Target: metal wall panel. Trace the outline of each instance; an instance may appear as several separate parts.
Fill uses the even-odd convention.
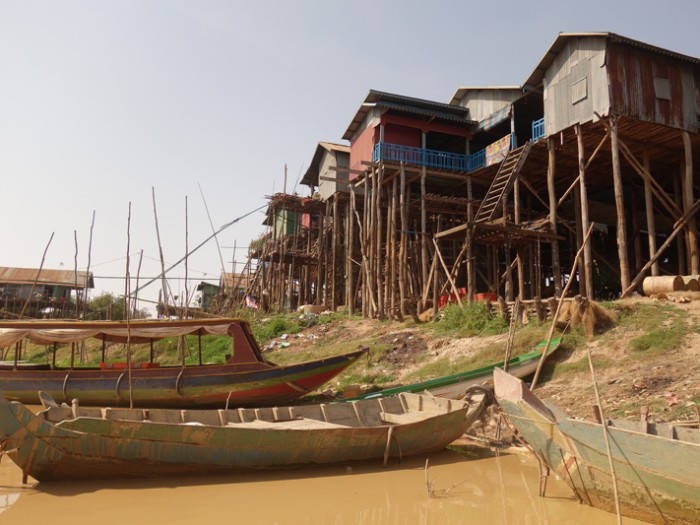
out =
[[[617,114],[645,121],[694,132],[698,132],[698,117],[697,86],[695,80],[697,66],[668,56],[612,42],[609,47],[608,67],[611,85],[612,111]]]
[[[545,127],[547,134],[554,134],[577,123],[584,123],[595,119],[595,113],[606,115],[609,110],[608,78],[605,66],[606,41],[604,37],[582,37],[569,39],[566,45],[547,70],[544,77],[544,101]]]
[[[522,94],[520,90],[502,89],[477,89],[473,90],[469,90],[459,102],[460,106],[469,108],[469,117],[471,120],[482,121],[498,111],[509,105],[519,98]]]

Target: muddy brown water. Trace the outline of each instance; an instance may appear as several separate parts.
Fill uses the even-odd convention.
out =
[[[433,488],[433,497],[429,495],[426,480],[426,458],[407,458],[401,464],[394,460],[384,469],[377,462],[282,471],[205,477],[60,483],[21,483],[21,470],[5,456],[0,464],[0,524],[44,524],[59,525],[147,523],[151,525],[196,524],[456,524],[588,524],[615,524],[615,515],[579,504],[563,481],[549,477],[545,499],[538,497],[539,469],[534,458],[522,453],[493,453],[484,449],[467,447],[460,453],[448,450],[430,456],[427,477]],[[625,524],[638,524],[643,522],[625,519]]]

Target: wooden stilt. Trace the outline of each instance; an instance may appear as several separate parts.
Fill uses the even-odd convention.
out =
[[[582,231],[588,231],[590,221],[589,219],[588,195],[587,191],[584,160],[585,156],[581,126],[578,123],[575,128],[577,137],[579,176],[579,181],[581,209],[581,227]],[[594,294],[593,283],[593,267],[591,249],[590,243],[587,243],[584,249],[583,260],[583,265],[584,271],[582,277],[585,281],[585,296],[593,298]]]
[[[618,135],[617,119],[614,115],[610,117],[611,141],[611,148],[614,190],[617,213],[617,239],[620,270],[620,275],[621,289],[624,290],[629,286],[630,279],[627,247],[625,210],[623,192],[623,185],[620,165]]]
[[[656,252],[656,231],[652,193],[651,186],[651,181],[645,178],[644,183],[645,206],[646,216],[646,223],[648,234],[649,258]],[[651,177],[649,152],[645,148],[643,155],[643,161],[644,171]],[[651,266],[651,276],[659,276],[659,266],[657,261]]]
[[[682,131],[682,135],[684,147],[684,164],[683,193],[683,209],[685,213],[691,208],[694,202],[693,177],[693,166],[692,147],[688,131]],[[698,245],[698,236],[696,220],[688,221],[688,227],[687,240],[690,263],[690,273],[694,275],[700,274],[700,253]]]
[[[557,234],[557,203],[555,183],[555,172],[556,162],[555,149],[553,139],[549,138],[547,142],[548,150],[547,183],[549,202],[549,219],[551,232]],[[560,298],[562,286],[561,279],[561,272],[558,240],[554,239],[551,243],[552,272],[553,276],[555,295]]]

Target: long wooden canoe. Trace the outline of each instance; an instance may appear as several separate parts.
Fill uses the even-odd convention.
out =
[[[471,386],[480,386],[492,388],[493,382],[493,369],[503,366],[503,361],[479,368],[420,382],[367,393],[354,397],[348,398],[348,400],[366,399],[391,396],[404,392],[420,393],[428,391],[432,396],[460,399]],[[509,362],[509,372],[519,378],[524,378],[534,373],[542,356],[542,353],[547,345],[547,341],[541,341],[531,352],[512,358]],[[561,338],[553,338],[549,345],[546,358],[550,357],[559,347],[561,343]]]
[[[32,413],[25,405],[0,399],[0,443],[9,457],[27,474],[40,481],[202,474],[241,470],[289,467],[381,459],[431,453],[440,450],[463,434],[481,413],[485,405],[484,394],[477,394],[469,401],[448,400],[413,394],[402,394],[396,397],[348,403],[220,410],[120,409],[59,406],[48,402],[49,408],[37,414]]]
[[[90,338],[106,342],[129,344],[149,344],[168,337],[216,335],[231,338],[231,354],[225,363],[216,364],[161,366],[153,362],[123,364],[103,363],[98,367],[58,367],[48,362],[42,365],[22,366],[19,360],[7,362],[0,369],[0,394],[9,400],[33,403],[39,390],[46,391],[57,400],[68,402],[77,397],[83,405],[129,406],[131,397],[135,406],[164,407],[193,407],[202,406],[223,407],[266,406],[290,402],[314,390],[334,377],[356,361],[367,349],[327,358],[295,364],[280,366],[265,360],[247,322],[239,319],[165,321],[157,320],[125,322],[0,321],[0,348],[14,347],[23,340],[46,345],[71,344],[76,345]]]
[[[608,425],[610,443],[622,514],[651,523],[700,524],[700,430],[667,424],[609,420]],[[512,423],[538,456],[569,485],[581,501],[595,507],[615,512],[613,482],[604,437],[604,430],[601,424],[570,418],[554,405],[544,403],[534,396],[523,382],[497,369],[494,373],[496,398]]]

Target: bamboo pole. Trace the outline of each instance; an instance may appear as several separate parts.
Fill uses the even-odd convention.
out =
[[[130,241],[131,203],[130,201],[128,207],[127,230],[126,263],[125,296],[125,315],[127,330],[126,352],[128,373],[129,395],[129,408],[133,410],[133,393],[132,370],[131,347],[131,337],[130,324],[131,320],[130,291]]]
[[[75,247],[74,258],[74,267],[75,289],[75,317],[78,321],[80,311],[78,297],[78,247],[77,230],[74,230],[74,243]]]
[[[32,299],[36,285],[39,279],[45,260],[48,249],[52,241],[54,235],[53,231],[49,240],[44,250],[40,266],[36,276],[32,284],[29,295],[23,306],[23,307],[19,315],[19,319],[22,319]]]
[[[188,273],[188,263],[189,257],[185,257],[185,272],[184,293],[185,297],[184,314],[184,318],[188,317],[189,302]],[[189,197],[185,196],[185,253],[189,253],[188,240],[189,235],[188,224],[188,198]]]
[[[400,171],[400,189],[399,200],[401,223],[401,228],[399,254],[399,310],[403,318],[406,314],[405,302],[406,296],[405,289],[406,267],[406,259],[408,219],[406,189],[406,179],[404,166],[401,162]]]
[[[617,523],[621,525],[622,521],[617,481],[610,443],[608,424],[603,412],[603,409],[593,364],[590,345],[586,345],[587,349],[587,355],[598,409],[600,412],[601,420],[609,465],[611,474],[617,519]]]
[[[426,168],[424,165],[421,169],[420,187],[421,193],[421,237],[420,241],[421,255],[421,288],[426,283],[428,276],[428,266],[427,261],[428,257],[427,240],[427,214],[425,198],[426,200]],[[421,299],[421,303],[419,306],[421,310],[425,309],[425,305]],[[425,148],[425,133],[423,133],[423,148]]]
[[[379,315],[379,319],[386,319],[385,298],[383,287],[382,229],[382,212],[381,203],[384,169],[383,163],[380,164],[376,173],[377,178],[376,187],[376,196],[375,203],[376,207],[375,214],[375,228],[372,229],[375,236],[376,281],[377,297]]]
[[[89,239],[87,259],[86,276],[86,280],[83,301],[83,318],[85,318],[88,312],[88,289],[91,264],[91,253],[92,247],[93,233],[95,221],[95,210],[93,210],[91,224],[89,232]]]
[[[551,342],[553,338],[554,331],[559,313],[565,297],[571,284],[574,280],[574,273],[580,257],[588,241],[594,225],[590,225],[583,241],[582,245],[577,251],[568,280],[560,298],[557,302],[556,310],[553,314],[553,318],[548,335],[547,342],[542,352],[542,354],[533,378],[530,389],[533,390],[536,388],[541,371],[548,353]]]
[[[435,252],[441,264],[449,282],[454,293],[457,299],[458,305],[459,303],[460,308],[464,308],[457,288],[446,266],[436,241],[433,237],[433,243],[435,248]]]
[[[163,301],[166,316],[169,303],[166,276],[165,264],[161,241],[159,230],[159,226],[156,205],[155,189],[152,185],[152,200],[155,225],[157,239],[159,251],[159,255],[161,267],[162,289]]]

